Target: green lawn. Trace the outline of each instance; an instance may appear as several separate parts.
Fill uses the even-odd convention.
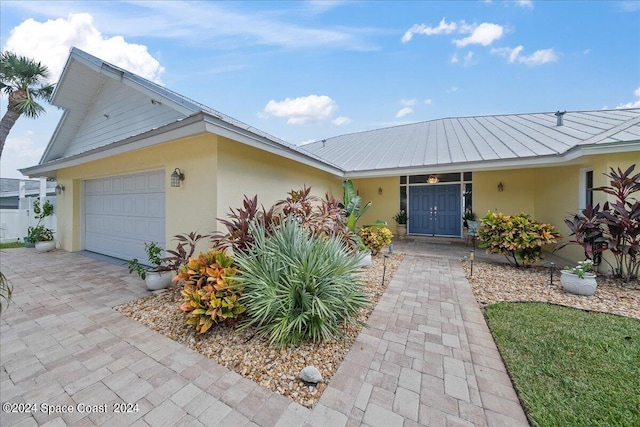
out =
[[[640,426],[640,320],[607,314],[597,313],[542,303],[497,303],[489,306],[486,311],[487,321],[528,415],[534,426]]]
[[[0,243],[0,249],[19,248],[23,247],[25,246],[23,242],[12,242],[10,243]]]

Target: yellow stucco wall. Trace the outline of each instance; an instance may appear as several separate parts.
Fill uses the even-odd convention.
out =
[[[356,225],[361,226],[372,223],[378,220],[383,220],[387,222],[390,230],[395,234],[397,233],[396,224],[393,218],[399,211],[400,199],[399,190],[400,186],[398,177],[387,177],[384,178],[356,179],[352,180],[354,187],[359,193],[361,197],[363,206],[369,201],[373,202],[370,208],[362,217]],[[379,194],[379,189],[382,189],[382,194]]]
[[[473,209],[479,218],[486,215],[488,211],[501,212],[505,214],[516,214],[523,212],[534,215],[534,202],[533,195],[536,190],[535,169],[519,169],[517,170],[506,170],[473,172]],[[499,183],[503,183],[503,191],[498,190]]]
[[[58,182],[66,186],[66,191],[58,197],[58,208],[57,237],[65,250],[72,251],[82,250],[82,185],[84,180],[145,171],[164,169],[165,173],[166,232],[165,240],[168,245],[174,235],[197,230],[203,233],[213,231],[215,226],[215,213],[217,209],[216,160],[217,136],[207,134],[147,148],[60,170],[57,176]],[[170,175],[177,166],[186,174],[180,188],[171,188],[170,183]]]
[[[221,218],[226,218],[231,208],[241,207],[245,195],[251,198],[257,194],[259,203],[267,209],[277,201],[286,198],[289,191],[301,189],[305,185],[312,188],[312,194],[321,197],[327,192],[339,199],[342,199],[342,179],[337,176],[279,156],[220,137],[219,143],[218,162],[218,207],[216,217]]]

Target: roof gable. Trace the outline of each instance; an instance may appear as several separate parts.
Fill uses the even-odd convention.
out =
[[[42,158],[41,163],[70,156],[159,127],[183,118],[199,110],[198,106],[177,102],[173,93],[155,84],[73,48],[52,99],[52,103],[65,111]]]

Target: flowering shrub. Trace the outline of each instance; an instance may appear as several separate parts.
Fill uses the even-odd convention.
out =
[[[377,254],[383,246],[390,244],[393,235],[387,227],[381,226],[366,226],[361,229],[359,234],[364,245],[370,249],[373,255]]]

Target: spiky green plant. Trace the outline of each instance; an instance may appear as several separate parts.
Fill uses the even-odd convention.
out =
[[[13,289],[11,285],[6,278],[6,276],[0,271],[0,313],[2,313],[3,307],[2,299],[6,300],[5,301],[5,306],[8,306],[12,295]]]
[[[246,306],[248,319],[242,327],[256,326],[259,334],[268,338],[271,344],[283,347],[297,345],[304,341],[318,342],[341,336],[340,325],[346,322],[353,321],[359,310],[368,304],[367,296],[362,288],[358,264],[361,258],[349,252],[339,237],[319,237],[300,226],[295,219],[286,217],[278,228],[268,233],[263,224],[252,224],[251,232],[255,240],[247,252],[237,254],[236,263],[239,267],[239,273],[235,279],[236,286],[243,286],[243,293],[240,302]]]

